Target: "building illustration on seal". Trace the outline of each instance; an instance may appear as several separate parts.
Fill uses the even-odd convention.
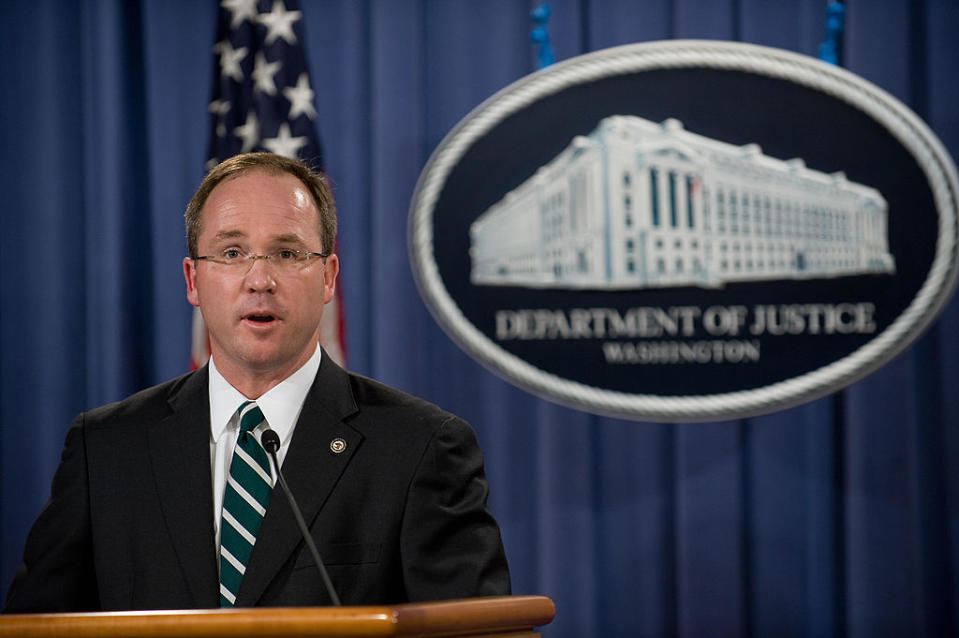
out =
[[[803,159],[780,160],[763,154],[758,145],[737,146],[686,131],[680,121],[670,118],[659,124],[636,116],[616,115],[604,118],[590,135],[576,137],[562,152],[482,214],[471,225],[472,284],[567,289],[627,289],[693,286],[716,288],[734,282],[810,279],[895,272],[895,262],[887,247],[888,205],[878,190],[848,180],[843,173],[828,174],[806,167]]]

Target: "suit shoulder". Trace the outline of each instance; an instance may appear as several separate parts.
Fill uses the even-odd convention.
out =
[[[171,412],[169,402],[182,386],[194,377],[199,371],[194,371],[157,385],[139,391],[121,400],[94,408],[80,415],[88,428],[109,427],[129,422],[148,422],[165,416]]]
[[[359,411],[358,416],[360,420],[373,419],[378,422],[393,422],[402,425],[404,429],[419,427],[431,431],[450,422],[466,423],[463,419],[430,402],[387,385],[381,382],[353,373],[349,373],[351,389]]]

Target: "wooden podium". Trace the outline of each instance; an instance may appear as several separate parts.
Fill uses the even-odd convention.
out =
[[[220,610],[194,610],[49,614],[31,614],[0,616],[0,637],[35,638],[288,638],[377,637],[381,636],[432,637],[459,636],[513,638],[539,636],[533,629],[550,623],[555,615],[555,606],[549,598],[540,596],[504,596],[386,606],[327,607],[317,608],[255,608]]]

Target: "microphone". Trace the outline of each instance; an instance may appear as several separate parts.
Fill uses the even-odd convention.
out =
[[[280,446],[280,440],[278,434],[271,429],[266,429],[261,436],[261,443],[272,459],[280,485],[286,496],[302,535],[312,555],[315,564],[319,572],[329,596],[335,606],[341,606],[340,600],[328,575],[327,571],[295,500],[282,473],[276,454]]]

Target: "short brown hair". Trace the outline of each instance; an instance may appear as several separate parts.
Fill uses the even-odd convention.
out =
[[[313,170],[300,160],[287,158],[273,153],[259,152],[236,155],[219,164],[208,173],[187,206],[185,216],[187,240],[190,257],[194,258],[198,256],[197,243],[201,225],[201,213],[209,196],[216,186],[227,180],[254,169],[262,169],[272,173],[288,173],[299,179],[310,192],[319,214],[319,228],[323,252],[333,252],[337,225],[335,205],[332,193],[325,176]]]

